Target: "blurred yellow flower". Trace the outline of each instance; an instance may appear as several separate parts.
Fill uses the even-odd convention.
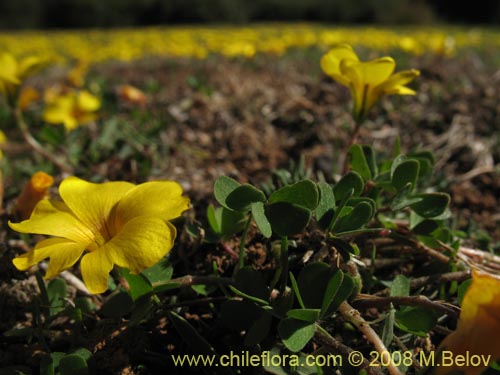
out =
[[[19,107],[21,111],[23,111],[29,107],[30,105],[38,100],[40,96],[37,90],[32,87],[27,87],[22,89],[18,99],[18,107]]]
[[[32,175],[28,183],[24,187],[17,199],[13,212],[22,220],[28,219],[37,203],[48,196],[48,192],[54,181],[53,177],[44,172],[40,171]]]
[[[135,105],[141,107],[145,106],[147,102],[147,98],[144,92],[137,88],[131,85],[125,84],[117,87],[116,92],[121,101],[128,104]]]
[[[0,93],[9,99],[10,99],[16,96],[19,85],[28,77],[34,74],[38,71],[45,65],[46,61],[34,56],[27,57],[18,61],[13,55],[7,52],[0,54]]]
[[[73,265],[82,257],[80,264],[83,280],[91,293],[102,293],[107,290],[108,276],[114,265],[127,268],[135,275],[156,263],[172,249],[177,229],[168,221],[180,216],[189,206],[189,198],[182,196],[182,187],[175,181],[154,181],[136,185],[126,182],[110,182],[99,184],[91,183],[75,177],[68,177],[60,184],[59,191],[62,201],[42,199],[35,208],[30,219],[17,223],[8,222],[10,227],[18,232],[50,235],[55,237],[43,240],[37,244],[33,250],[14,259],[13,263],[20,270],[25,270],[46,258],[51,258],[45,277],[50,279]]]
[[[95,120],[97,116],[95,112],[99,109],[101,104],[99,98],[84,90],[82,91],[73,91],[54,97],[48,102],[43,114],[43,119],[49,123],[58,125],[63,124],[68,131],[72,130],[81,125],[87,124]]]
[[[442,360],[446,362],[446,358],[461,356],[472,358],[473,354],[479,357],[483,356],[484,360],[467,366],[458,366],[456,361],[450,361],[450,365],[438,367],[435,372],[436,375],[451,374],[459,370],[466,375],[478,375],[488,366],[486,363],[492,364],[495,360],[500,359],[500,341],[498,337],[500,330],[500,278],[474,269],[472,275],[472,281],[462,301],[462,308],[457,329],[445,338],[439,348],[442,352]]]
[[[401,95],[414,95],[415,91],[405,86],[420,74],[418,70],[412,69],[393,74],[396,64],[394,60],[390,57],[384,57],[365,62],[361,62],[351,46],[346,44],[339,44],[333,48],[321,58],[321,64],[322,70],[331,77],[341,84],[349,88],[354,103],[353,108],[353,115],[357,122],[362,120],[375,103],[380,100],[381,96],[394,94]]]
[[[5,144],[7,141],[7,139],[4,132],[0,130],[0,145]],[[3,153],[1,147],[0,149],[0,159],[4,158],[3,157]]]
[[[66,77],[69,84],[73,87],[79,88],[83,86],[85,82],[85,77],[89,69],[89,62],[85,60],[79,60],[73,68],[69,70]]]

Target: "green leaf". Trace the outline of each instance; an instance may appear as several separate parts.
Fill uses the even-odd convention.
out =
[[[378,173],[378,171],[375,152],[371,146],[367,145],[363,145],[362,148],[366,161],[371,173],[372,179],[376,177]]]
[[[344,210],[347,205],[347,203],[351,197],[354,191],[352,188],[341,200],[338,205],[334,213],[328,229],[328,231],[331,231],[332,229],[336,224],[339,218],[342,214]]]
[[[394,279],[391,285],[390,291],[390,295],[391,297],[400,296],[409,296],[410,292],[410,282],[408,278],[403,275],[397,275]]]
[[[320,262],[314,262],[306,265],[300,272],[297,279],[297,285],[305,307],[315,309],[321,309],[322,307],[326,288],[331,276],[331,269],[326,263]]]
[[[418,160],[420,165],[419,172],[419,178],[421,178],[429,175],[432,171],[435,161],[434,154],[433,156],[432,152],[426,151],[419,151],[417,152],[409,153],[407,157]]]
[[[173,274],[173,267],[165,264],[165,261],[161,261],[151,267],[150,267],[145,270],[141,273],[148,279],[150,283],[163,282],[170,280]]]
[[[207,219],[212,230],[216,234],[224,239],[226,239],[243,230],[245,224],[245,220],[246,216],[245,212],[239,211],[235,211],[222,207],[214,208],[211,204],[207,208]]]
[[[369,222],[373,216],[374,212],[372,205],[366,202],[361,202],[353,208],[351,212],[346,215],[339,218],[339,219],[332,229],[333,232],[337,234],[354,230],[359,229]]]
[[[317,321],[320,315],[320,310],[318,309],[292,309],[294,310],[289,310],[287,313],[287,317],[309,322],[313,323]]]
[[[206,212],[208,224],[209,224],[211,230],[216,234],[221,235],[222,230],[221,229],[221,224],[222,218],[221,220],[222,209],[217,210],[211,203],[207,208],[207,212]]]
[[[395,139],[393,146],[392,153],[392,157],[394,158],[401,154],[401,141],[399,136],[398,135]]]
[[[407,183],[402,189],[398,191],[393,200],[391,204],[391,210],[396,211],[402,209],[416,203],[421,202],[422,198],[415,196],[409,196],[413,188],[411,183]]]
[[[414,334],[418,336],[425,337],[428,333],[437,323],[439,315],[435,311],[421,307],[405,306],[396,311],[395,317],[396,319],[395,323],[398,328],[406,332]]]
[[[267,206],[266,215],[273,231],[280,236],[292,236],[301,233],[305,228],[309,222],[311,217],[311,211],[305,207],[285,202],[280,201]]]
[[[254,202],[251,206],[251,210],[252,216],[257,226],[264,237],[269,238],[272,234],[272,230],[271,225],[265,214],[265,205],[261,202]]]
[[[266,198],[263,192],[253,186],[249,184],[245,184],[238,187],[228,194],[226,198],[226,203],[229,208],[238,211],[249,211],[252,203],[257,202],[265,202]]]
[[[252,267],[248,266],[240,269],[237,273],[235,279],[235,285],[238,290],[248,295],[253,296],[265,301],[269,298],[270,292],[269,288],[266,283],[262,275],[262,273],[255,270]]]
[[[423,218],[412,211],[410,214],[410,228],[412,232],[418,235],[424,235],[428,236],[433,232],[440,227],[439,222],[433,219],[427,219]]]
[[[238,296],[247,299],[256,303],[264,306],[269,305],[269,302],[267,301],[243,292],[239,290],[235,287],[231,285],[230,285],[227,287],[237,295]]]
[[[298,352],[304,348],[307,344],[313,337],[315,332],[315,323],[310,323],[306,321],[290,318],[286,318],[281,320],[278,326],[278,332],[284,344],[290,351],[294,352]]]
[[[208,296],[210,294],[214,292],[218,289],[217,286],[213,285],[192,285],[191,288],[192,289],[197,293],[204,296]]]
[[[389,347],[392,342],[394,335],[395,314],[396,310],[393,306],[394,305],[390,304],[389,311],[385,319],[384,325],[381,338],[383,342],[386,347]]]
[[[406,187],[407,183],[411,185],[410,191],[414,189],[416,185],[419,174],[419,170],[420,166],[418,161],[410,159],[400,162],[396,167],[391,170],[391,176],[392,184],[398,191]]]
[[[84,348],[79,348],[72,352],[71,354],[79,356],[85,360],[86,361],[88,361],[92,356],[92,354],[88,349]]]
[[[247,334],[245,336],[243,344],[247,347],[251,347],[259,344],[268,337],[271,329],[272,319],[272,315],[265,310],[261,315],[253,324],[248,330]]]
[[[121,272],[127,281],[129,285],[129,292],[131,296],[134,301],[140,297],[151,292],[154,289],[149,281],[144,275],[140,274],[135,275],[130,273],[129,269],[122,269]]]
[[[334,195],[337,200],[343,199],[352,188],[353,192],[351,196],[359,196],[363,192],[364,186],[364,181],[360,174],[355,171],[350,171],[345,175],[334,185],[333,190]]]
[[[289,278],[292,285],[292,289],[294,292],[298,302],[302,309],[304,309],[306,308],[299,290],[297,282],[292,272],[289,272]]]
[[[315,211],[315,215],[319,224],[322,229],[328,229],[330,225],[334,215],[335,209],[335,197],[333,191],[331,187],[328,183],[324,182],[319,182],[317,185],[319,192],[320,199]]]
[[[281,202],[285,202],[303,207],[309,210],[313,210],[317,207],[319,199],[319,194],[318,189],[315,183],[309,180],[303,180],[291,185],[286,186],[272,193],[268,201],[271,204]]]
[[[83,358],[78,355],[74,354],[64,356],[59,363],[59,371],[60,375],[85,375],[89,374],[88,367],[86,362]]]
[[[330,279],[327,284],[322,303],[321,310],[321,317],[324,317],[334,299],[334,298],[341,286],[344,278],[344,274],[341,270],[337,270]]]
[[[350,297],[353,291],[356,286],[356,284],[353,278],[347,274],[344,274],[343,278],[342,283],[336,293],[328,308],[325,312],[324,316],[330,316],[339,308],[340,304],[346,300]]]
[[[372,172],[365,155],[363,148],[359,144],[355,144],[350,147],[348,152],[349,164],[352,170],[356,172],[366,181],[372,179]]]
[[[236,189],[242,185],[235,180],[227,176],[219,176],[214,184],[214,195],[219,204],[228,209],[230,209],[226,202],[228,196]]]
[[[67,287],[66,282],[60,278],[56,278],[49,281],[47,285],[47,293],[50,305],[50,315],[52,316],[63,310],[65,307],[65,300],[67,293]]]
[[[100,315],[109,318],[114,318],[118,319],[122,317],[131,312],[134,306],[134,302],[132,298],[128,293],[124,291],[120,291],[120,292],[112,294],[107,298],[99,311]]]
[[[55,362],[55,358],[54,360],[53,356],[58,354],[62,357],[66,354],[64,353],[54,352],[50,354],[52,355],[43,355],[41,358],[39,367],[40,371],[39,370],[40,375],[54,375],[55,373],[55,367],[59,365],[60,358],[57,358],[57,365]],[[4,375],[11,375],[12,373],[10,374],[8,373]],[[19,375],[14,372],[13,374],[17,375]]]
[[[416,196],[422,199],[418,202],[410,205],[411,209],[421,216],[425,218],[433,218],[437,217],[446,212],[450,202],[450,198],[448,194],[442,193],[427,193]]]

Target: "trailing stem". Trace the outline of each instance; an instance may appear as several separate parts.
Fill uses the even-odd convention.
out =
[[[391,375],[403,375],[397,366],[393,363],[388,350],[379,336],[363,318],[357,309],[353,308],[346,300],[339,306],[339,311],[344,318],[358,328],[358,329],[374,347],[387,364],[387,369]]]
[[[24,119],[21,109],[17,106],[14,110],[14,114],[16,122],[26,143],[33,149],[33,151],[39,154],[51,162],[55,165],[62,171],[69,174],[73,174],[73,168],[68,165],[65,161],[57,157],[44,148],[33,136],[29,130],[29,128]]]

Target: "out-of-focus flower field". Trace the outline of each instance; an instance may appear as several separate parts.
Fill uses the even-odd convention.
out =
[[[500,29],[445,27],[338,27],[315,24],[262,24],[244,27],[216,26],[157,27],[103,30],[0,32],[0,375],[151,374],[352,374],[379,375],[428,374],[443,350],[486,360],[473,366],[440,366],[435,374],[451,375],[454,369],[469,375],[499,373],[500,215]],[[278,364],[199,366],[197,360],[218,360],[231,353],[299,359]],[[334,354],[345,359],[358,352],[361,363],[304,364],[303,360]]]
[[[161,27],[103,30],[25,32],[0,32],[0,49],[9,51],[18,56],[33,54],[56,61],[64,61],[70,59],[79,59],[92,62],[112,59],[129,60],[150,56],[192,57],[203,58],[213,53],[231,57],[240,56],[251,57],[258,53],[270,53],[280,55],[291,49],[318,46],[325,48],[334,44],[343,42],[358,46],[363,46],[383,52],[398,49],[418,55],[430,52],[442,55],[450,55],[463,48],[500,48],[500,39],[498,30],[476,29],[467,29],[455,27],[431,27],[417,28],[413,27],[394,29],[379,27],[338,27],[309,24],[271,24],[245,27],[230,27],[226,26],[214,27]]]

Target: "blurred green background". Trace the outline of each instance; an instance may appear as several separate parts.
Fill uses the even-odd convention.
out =
[[[473,3],[454,0],[268,0],[36,0],[1,0],[0,5],[0,29],[68,28],[103,27],[120,27],[146,25],[161,25],[179,23],[226,23],[241,24],[257,21],[315,21],[333,23],[362,23],[429,24],[437,22],[468,24],[481,24],[500,25],[500,0],[477,0]]]

